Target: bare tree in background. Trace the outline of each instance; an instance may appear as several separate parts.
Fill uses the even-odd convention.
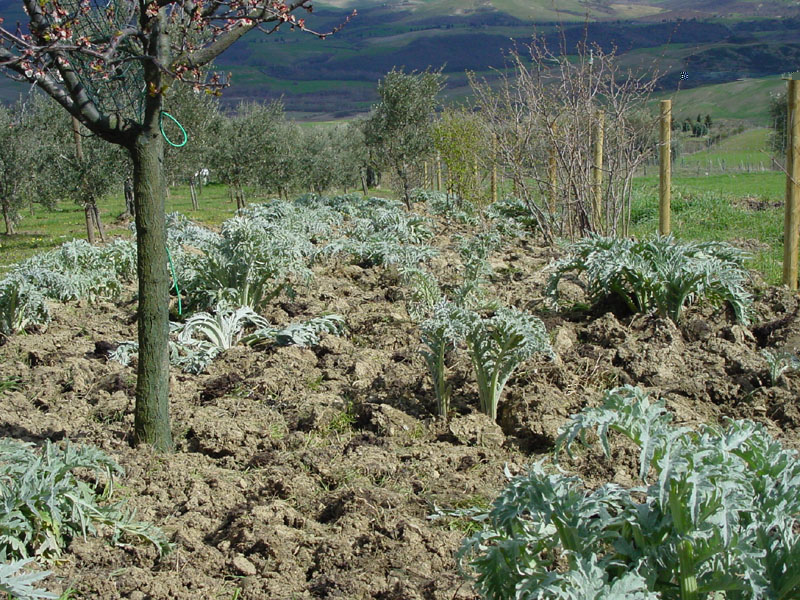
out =
[[[636,169],[655,149],[655,127],[657,118],[646,110],[645,104],[654,88],[656,78],[622,71],[616,63],[614,53],[605,53],[598,47],[579,46],[577,60],[570,59],[563,50],[557,55],[547,48],[543,40],[536,37],[528,48],[530,60],[516,52],[510,55],[511,73],[501,73],[499,84],[489,84],[470,75],[470,82],[483,118],[497,141],[497,162],[514,185],[514,193],[524,201],[535,218],[545,240],[551,242],[558,236],[573,237],[591,233],[626,235],[629,223],[632,178]],[[593,134],[602,114],[604,145],[602,199],[598,210],[592,210],[594,183]]]

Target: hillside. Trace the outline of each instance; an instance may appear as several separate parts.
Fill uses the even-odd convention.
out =
[[[269,37],[254,31],[228,50],[217,63],[220,69],[233,74],[233,84],[225,94],[225,102],[233,105],[243,100],[283,98],[289,111],[300,117],[342,117],[367,110],[375,100],[375,82],[393,66],[419,70],[443,67],[451,92],[463,93],[465,69],[487,75],[504,64],[504,56],[510,49],[522,46],[535,33],[545,36],[551,48],[564,47],[569,54],[584,38],[608,50],[615,48],[631,66],[663,72],[662,90],[677,90],[681,71],[689,72],[690,78],[681,84],[682,88],[767,76],[794,70],[800,62],[800,9],[794,1],[761,2],[737,1],[642,0],[634,2],[563,0],[393,0],[333,0],[317,3],[309,21],[317,31],[328,31],[340,24],[354,8],[359,14],[343,30],[323,41],[287,29]],[[19,0],[0,0],[0,14],[8,24],[20,19]],[[8,101],[27,89],[0,79],[0,99]]]
[[[219,65],[234,74],[234,86],[225,94],[228,102],[257,97],[284,98],[290,112],[324,112],[335,117],[365,110],[375,101],[374,83],[393,66],[419,70],[443,66],[451,92],[465,86],[464,70],[469,70],[490,76],[493,68],[503,68],[505,54],[514,47],[521,48],[535,32],[546,37],[550,48],[565,47],[570,52],[584,39],[600,45],[605,51],[616,49],[627,66],[663,73],[661,88],[665,91],[775,75],[796,69],[800,62],[799,19],[652,21],[600,21],[589,23],[530,23],[504,13],[488,10],[436,19],[414,10],[389,10],[385,8],[359,10],[359,15],[343,31],[323,43],[297,34],[281,34],[272,38],[251,36],[221,59]],[[342,13],[325,10],[314,14],[325,25],[332,26],[339,22]],[[688,72],[689,80],[680,81],[680,72]],[[314,89],[306,89],[314,81]]]
[[[796,4],[790,0],[775,0],[763,2],[756,0],[543,0],[391,0],[327,0],[317,3],[318,7],[334,8],[342,10],[382,8],[387,10],[433,16],[454,15],[467,15],[491,9],[508,14],[527,21],[584,21],[588,13],[591,20],[686,18],[767,16],[781,17],[796,9]]]
[[[673,102],[673,109],[676,120],[681,121],[687,117],[693,118],[698,114],[710,114],[716,119],[738,119],[762,126],[770,125],[767,109],[770,96],[785,90],[786,83],[774,77],[756,79],[743,79],[731,82],[674,91],[667,91],[657,94],[656,98],[662,99],[671,98]]]

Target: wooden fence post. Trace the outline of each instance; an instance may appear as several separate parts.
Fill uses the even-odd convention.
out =
[[[497,148],[498,144],[496,135],[493,136],[492,153],[492,161],[490,187],[491,203],[495,204],[498,200],[498,188],[497,165]]]
[[[670,213],[671,167],[671,131],[670,127],[671,119],[671,99],[660,101],[660,166],[659,205],[659,233],[665,236],[671,233]]]
[[[556,123],[552,123],[550,127],[551,131],[551,146],[549,151],[548,164],[548,176],[549,208],[551,215],[555,215],[556,210],[557,188],[557,156],[556,143],[557,127]]]
[[[476,195],[477,193],[476,199],[481,196],[480,183],[480,176],[478,158],[476,153],[473,159],[473,180],[474,180]]]
[[[786,169],[787,173],[785,203],[784,240],[783,281],[791,290],[798,290],[798,255],[800,232],[800,120],[797,112],[800,107],[800,81],[791,79],[788,83],[787,106],[787,158]]]
[[[436,191],[442,191],[442,170],[440,153],[437,151],[436,160]]]
[[[71,120],[72,132],[75,145],[75,152],[77,161],[82,165],[84,161],[84,157],[82,143],[82,139],[80,131],[80,123],[77,118],[73,116]],[[94,224],[90,206],[88,204],[84,206],[85,217],[85,221],[87,232],[87,237],[89,244],[95,245]]]
[[[604,116],[602,112],[597,112],[595,123],[594,122],[593,145],[592,189],[593,187],[592,200],[593,221],[594,230],[605,234],[605,228],[602,210],[603,151],[604,121]]]

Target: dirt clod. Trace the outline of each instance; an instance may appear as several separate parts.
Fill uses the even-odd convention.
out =
[[[503,302],[540,314],[552,335],[559,360],[533,360],[521,366],[509,380],[499,404],[496,424],[478,410],[477,384],[467,356],[459,353],[450,370],[454,392],[448,421],[436,414],[436,400],[421,350],[419,327],[408,316],[396,273],[373,267],[335,264],[317,267],[314,284],[272,307],[269,317],[279,323],[334,311],[343,315],[349,328],[342,337],[325,335],[317,347],[237,347],[220,356],[203,375],[173,374],[169,404],[176,451],[162,456],[128,444],[133,425],[135,370],[107,360],[107,340],[136,339],[132,292],[100,310],[72,305],[54,306],[55,320],[45,333],[11,337],[0,349],[0,381],[16,382],[0,394],[0,434],[41,444],[46,439],[99,446],[126,469],[117,498],[127,500],[140,518],[163,528],[176,548],[161,560],[150,547],[128,543],[114,547],[106,537],[73,540],[47,584],[56,592],[73,585],[81,598],[148,600],[239,597],[243,600],[306,598],[472,600],[478,597],[457,572],[454,555],[464,537],[458,523],[429,520],[433,507],[486,506],[506,484],[504,467],[515,474],[548,455],[569,415],[599,402],[605,390],[620,384],[636,384],[665,399],[678,424],[722,423],[726,417],[756,419],[789,446],[798,446],[800,422],[800,374],[788,371],[772,386],[761,348],[797,352],[800,342],[797,296],[778,288],[763,289],[755,306],[753,328],[735,324],[728,312],[699,305],[688,309],[678,325],[664,318],[582,307],[587,295],[574,280],[561,282],[563,310],[556,311],[542,303],[546,278],[541,269],[554,253],[526,243],[509,244],[496,255],[495,295]],[[595,447],[563,463],[595,486],[607,481],[634,485],[638,458],[630,445],[615,443],[610,461]],[[451,270],[456,259],[443,240],[439,264]]]

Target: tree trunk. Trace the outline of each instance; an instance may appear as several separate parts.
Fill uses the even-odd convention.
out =
[[[76,154],[76,158],[82,169],[84,161],[84,155],[82,145],[82,139],[80,131],[80,123],[77,118],[73,116],[71,122]],[[95,245],[94,226],[94,214],[90,203],[84,204],[85,221],[87,233],[87,240],[91,245]]]
[[[380,187],[380,173],[371,166],[367,166],[366,175],[367,187],[371,188]]]
[[[190,178],[189,184],[190,186],[190,194],[193,210],[195,211],[199,210],[199,206],[198,206],[196,186],[194,180],[194,178]]]
[[[396,170],[398,177],[401,181],[403,189],[403,199],[408,210],[410,211],[412,208],[410,197],[410,186],[409,177],[406,168],[405,164],[401,165],[403,166],[397,168]]]
[[[93,215],[91,207],[88,203],[84,205],[85,221],[87,233],[87,237],[89,244],[94,245],[95,243],[94,228]]]
[[[96,203],[91,204],[93,220],[99,234],[102,242],[104,243],[107,241],[105,231],[100,217],[99,210]]]
[[[124,183],[124,187],[125,205],[126,207],[124,215],[132,217],[135,215],[135,206],[134,197],[133,182],[131,178],[126,178]]]
[[[133,163],[133,178],[137,240],[138,306],[138,330],[139,354],[137,375],[134,432],[133,443],[148,443],[158,450],[166,451],[173,447],[169,419],[169,396],[168,297],[170,285],[166,247],[165,206],[166,188],[163,173],[163,143],[157,124],[143,130],[128,149]]]
[[[6,229],[6,234],[11,235],[15,233],[15,230],[13,220],[10,215],[10,210],[4,203],[3,208],[3,216]]]

